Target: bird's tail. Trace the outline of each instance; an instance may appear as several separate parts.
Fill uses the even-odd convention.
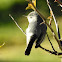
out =
[[[31,38],[31,39],[25,51],[25,55],[29,55],[34,42],[36,38],[36,35],[33,35]]]

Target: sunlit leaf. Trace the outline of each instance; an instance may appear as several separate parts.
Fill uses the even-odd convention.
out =
[[[49,21],[49,25],[51,25],[52,19],[52,11],[50,11],[50,15],[47,19],[51,20]]]
[[[31,3],[28,3],[28,7],[27,5],[26,10],[28,9],[32,9],[35,10]],[[32,2],[36,8],[36,0],[32,0]]]

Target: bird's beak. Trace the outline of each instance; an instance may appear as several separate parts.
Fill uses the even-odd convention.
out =
[[[24,15],[22,16],[26,17],[28,16]]]

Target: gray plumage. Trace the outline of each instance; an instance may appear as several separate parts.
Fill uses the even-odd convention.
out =
[[[45,37],[47,28],[46,24],[41,24],[41,25],[39,24],[43,22],[43,21],[41,17],[40,17],[36,11],[33,11],[29,13],[27,17],[28,19],[29,24],[27,30],[26,28],[26,33],[27,43],[27,47],[25,51],[25,55],[29,55],[33,44],[36,39],[36,44],[35,48],[39,47],[40,43],[41,44]]]

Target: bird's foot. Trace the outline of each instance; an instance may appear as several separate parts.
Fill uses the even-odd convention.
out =
[[[39,45],[36,45],[35,48],[36,48],[40,47],[40,43]]]

